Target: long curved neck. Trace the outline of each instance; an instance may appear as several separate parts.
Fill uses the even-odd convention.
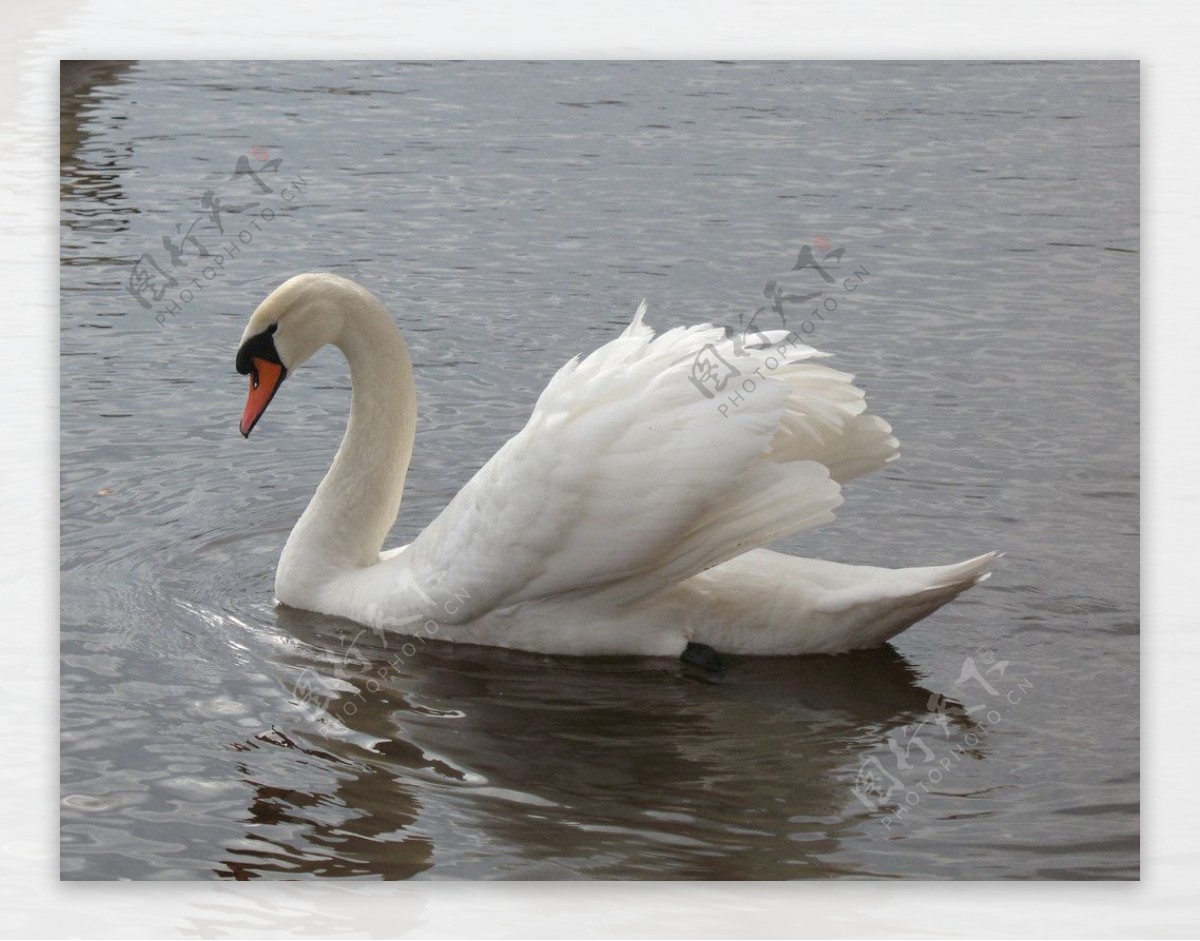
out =
[[[277,594],[282,582],[290,582],[288,594],[319,588],[320,581],[337,571],[374,564],[387,534],[397,517],[412,449],[416,423],[416,394],[408,348],[399,330],[379,301],[369,296],[356,303],[335,343],[342,351],[350,365],[352,392],[350,416],[344,438],[329,470],[287,541],[277,572]]]

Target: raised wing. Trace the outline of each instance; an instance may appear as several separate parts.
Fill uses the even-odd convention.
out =
[[[864,414],[865,398],[849,376],[813,362],[822,355],[783,330],[753,334],[749,342],[710,325],[673,329],[656,338],[643,321],[644,301],[625,333],[581,360],[573,359],[555,375],[539,399],[526,426],[475,475],[435,521],[402,554],[402,564],[430,596],[466,599],[451,620],[461,623],[513,603],[574,592],[604,592],[611,602],[631,602],[774,539],[830,520],[841,501],[839,482],[880,467],[897,455],[897,444],[886,421]]]

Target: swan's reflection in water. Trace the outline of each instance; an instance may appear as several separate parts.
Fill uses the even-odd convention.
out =
[[[722,675],[706,674],[672,660],[637,658],[563,658],[378,635],[348,622],[279,607],[278,627],[295,642],[283,648],[278,665],[297,707],[297,722],[241,747],[283,746],[305,765],[322,768],[332,782],[327,791],[295,789],[251,776],[252,761],[244,766],[257,794],[245,843],[229,849],[223,876],[306,875],[405,878],[433,869],[438,876],[472,878],[597,878],[774,879],[848,873],[827,861],[843,835],[867,824],[851,793],[856,755],[880,740],[880,732],[925,714],[930,695],[907,662],[890,647],[836,657],[736,659]]]

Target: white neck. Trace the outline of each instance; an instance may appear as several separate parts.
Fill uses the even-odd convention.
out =
[[[277,570],[275,594],[282,599],[306,596],[317,591],[336,574],[377,563],[384,539],[397,517],[412,451],[416,422],[416,394],[408,348],[398,328],[382,305],[370,296],[355,301],[346,315],[344,327],[332,342],[344,353],[351,370],[352,402],[346,433],[329,470],[288,539]]]

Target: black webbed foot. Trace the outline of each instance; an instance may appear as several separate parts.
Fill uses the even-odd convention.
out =
[[[680,657],[681,661],[687,664],[699,667],[710,672],[723,672],[724,665],[720,656],[712,647],[705,644],[689,642]]]

